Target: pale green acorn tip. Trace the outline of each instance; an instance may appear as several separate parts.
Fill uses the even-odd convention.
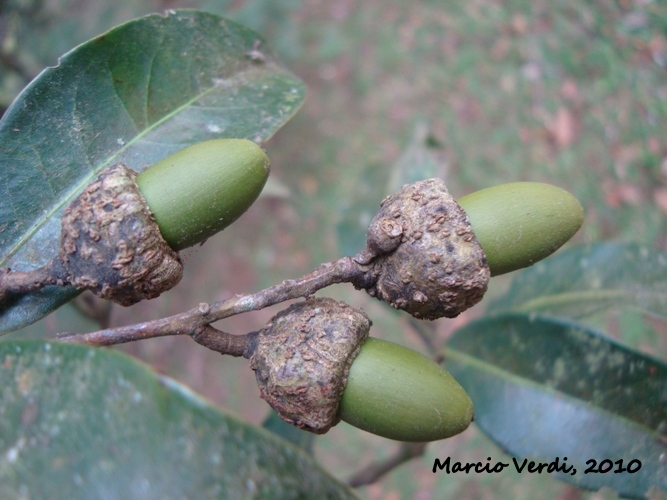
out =
[[[252,205],[259,195],[268,177],[270,166],[269,159],[261,148],[251,141],[243,139],[217,139],[199,143],[181,150],[153,165],[137,177],[137,183],[156,220],[163,237],[172,248],[177,251],[203,241],[231,224]]]
[[[493,277],[529,266],[553,253],[570,239],[580,228],[584,219],[583,208],[577,199],[567,191],[553,185],[531,182],[519,182],[500,185],[474,192],[457,200],[468,216],[475,235],[486,255],[488,264]]]
[[[352,364],[340,404],[338,416],[349,424],[371,433],[394,440],[412,442],[424,442],[444,439],[464,431],[473,419],[473,405],[468,395],[453,377],[439,365],[422,354],[394,343],[368,337]]]

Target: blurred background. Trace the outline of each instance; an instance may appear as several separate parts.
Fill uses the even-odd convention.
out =
[[[538,181],[559,185],[575,194],[584,206],[587,221],[569,246],[600,241],[632,241],[667,250],[667,3],[663,0],[534,1],[460,0],[451,1],[347,0],[150,1],[123,0],[0,0],[0,112],[34,76],[71,48],[125,20],[171,8],[198,8],[228,17],[259,31],[286,65],[309,87],[305,105],[295,118],[264,145],[272,161],[272,176],[261,199],[236,223],[200,247],[185,252],[186,272],[182,284],[158,299],[126,309],[106,306],[84,295],[37,324],[7,337],[52,336],[58,331],[87,331],[161,317],[239,293],[251,292],[306,273],[320,263],[358,252],[363,247],[366,228],[382,199],[408,181],[437,176],[444,178],[455,197],[503,182]],[[460,436],[430,445],[424,455],[398,468],[374,484],[358,490],[365,498],[536,498],[615,498],[610,492],[585,493],[547,477],[514,474],[449,476],[431,471],[435,457],[464,461],[508,460],[497,447],[474,428]],[[120,347],[248,421],[261,425],[268,412],[245,360],[223,358],[181,338],[163,338]],[[314,454],[335,477],[346,480],[360,469],[395,452],[398,445],[342,424],[315,441]],[[364,308],[374,321],[372,334],[427,352],[408,318],[346,286],[335,286],[322,293]],[[224,321],[224,328],[234,334],[257,330],[284,305]],[[482,313],[487,300],[455,319],[430,323],[441,346],[455,329]],[[494,278],[488,295],[501,296],[512,276]],[[625,317],[633,329],[651,329],[644,318]]]

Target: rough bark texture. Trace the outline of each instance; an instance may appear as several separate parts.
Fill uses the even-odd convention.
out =
[[[67,207],[62,219],[61,240],[59,258],[68,273],[67,281],[76,287],[89,289],[100,297],[127,306],[142,300],[154,298],[177,284],[182,276],[182,264],[177,253],[171,249],[161,236],[160,231],[135,181],[136,173],[122,165],[115,165],[102,173],[97,180],[88,186],[83,193]]]
[[[339,403],[346,385],[350,367],[367,337],[371,323],[364,313],[344,303],[327,298],[313,298],[294,305],[278,314],[259,332],[255,351],[250,359],[250,366],[255,371],[261,395],[285,421],[300,428],[319,434],[325,433],[339,421],[337,417]]]
[[[463,210],[449,194],[443,181],[439,179],[429,179],[406,186],[382,202],[380,210],[370,225],[367,237],[367,249],[361,254],[374,265],[373,273],[377,278],[372,281],[373,285],[367,289],[368,293],[418,318],[431,320],[443,317],[455,317],[461,312],[479,302],[487,289],[490,273],[484,252],[474,235],[468,218]]]

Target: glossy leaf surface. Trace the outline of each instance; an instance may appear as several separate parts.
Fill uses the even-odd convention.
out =
[[[560,253],[521,272],[514,280],[508,293],[490,305],[489,312],[534,312],[578,318],[601,310],[634,308],[667,318],[667,255],[654,249],[629,243],[601,243],[573,249]]]
[[[0,482],[4,496],[11,498],[167,498],[289,498],[315,495],[321,498],[354,498],[349,490],[326,473],[303,451],[263,429],[245,423],[221,411],[173,380],[157,376],[148,367],[112,350],[37,341],[0,342],[0,466]]]
[[[476,321],[459,330],[451,340],[447,352],[446,367],[468,392],[475,406],[475,421],[481,429],[521,463],[524,458],[546,463],[566,457],[576,471],[576,475],[564,474],[560,478],[588,489],[611,488],[623,495],[642,496],[652,487],[667,489],[667,371],[665,363],[625,348],[592,330],[571,322],[521,315],[504,315]],[[641,468],[635,473],[585,473],[589,460],[617,462],[622,459],[625,468],[631,460],[641,461]]]

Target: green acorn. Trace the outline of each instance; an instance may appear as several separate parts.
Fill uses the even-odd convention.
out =
[[[480,301],[486,291],[490,277],[528,266],[552,253],[577,232],[583,222],[583,211],[578,201],[566,191],[550,185],[535,183],[518,183],[502,185],[476,192],[456,202],[441,179],[427,179],[403,187],[396,193],[384,199],[379,211],[369,226],[366,247],[355,259],[357,263],[369,266],[368,281],[360,285],[371,295],[418,318],[431,320],[443,317],[454,317]]]
[[[250,366],[255,371],[261,397],[267,401],[283,420],[302,429],[319,434],[325,433],[341,419],[361,429],[390,439],[417,442],[443,439],[464,431],[472,421],[472,403],[462,387],[439,365],[421,354],[393,343],[367,337],[372,323],[363,312],[344,303],[328,298],[313,298],[294,304],[278,314],[258,333],[250,359]]]
[[[203,241],[231,224],[251,206],[260,194],[268,177],[270,166],[268,157],[258,145],[248,140],[240,139],[219,139],[199,143],[184,149],[156,163],[139,175],[136,180],[141,192],[149,206],[164,238],[171,248],[178,251]]]
[[[466,392],[451,375],[438,364],[420,353],[391,342],[368,337],[351,366],[339,409],[339,417],[344,421],[366,431],[394,440],[416,442],[433,441],[447,438],[462,432],[468,427],[473,418],[473,404]]]
[[[473,231],[485,254],[492,276],[496,276],[529,266],[553,253],[571,238],[581,227],[584,217],[583,208],[577,199],[570,193],[553,185],[531,182],[518,182],[500,185],[478,191],[457,200],[468,216]]]
[[[178,283],[182,276],[182,264],[177,251],[204,240],[232,223],[255,201],[265,184],[269,171],[269,160],[260,147],[248,140],[236,139],[221,139],[199,143],[184,149],[150,167],[140,175],[121,164],[108,168],[66,208],[62,218],[59,263],[63,268],[58,277],[61,282],[90,290],[98,296],[126,306],[158,296]]]

